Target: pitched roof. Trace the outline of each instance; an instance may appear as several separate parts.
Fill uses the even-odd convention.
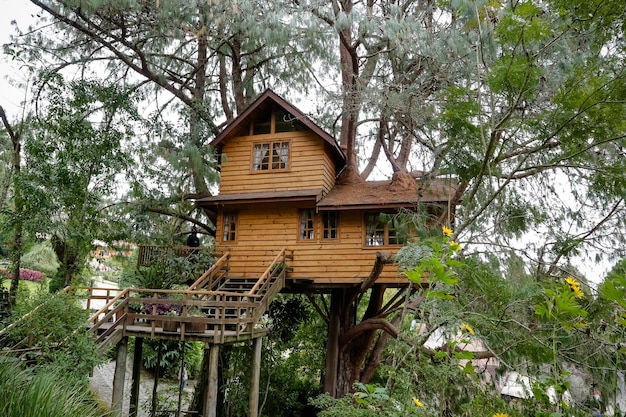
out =
[[[345,164],[345,156],[334,137],[327,133],[300,110],[269,89],[268,89],[240,114],[221,132],[216,137],[209,145],[220,151],[224,142],[233,137],[247,134],[251,120],[259,113],[266,111],[274,105],[278,105],[297,119],[301,123],[317,135],[327,143],[338,171],[342,169]]]
[[[415,187],[407,187],[406,183],[395,185],[391,180],[383,181],[374,181],[340,184],[336,184],[316,206],[321,210],[333,210],[391,208],[408,207],[413,206],[417,203],[427,203],[446,202],[452,199],[456,191],[457,183],[452,180],[435,178],[427,180],[415,180]]]

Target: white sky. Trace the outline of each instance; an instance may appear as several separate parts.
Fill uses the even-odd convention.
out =
[[[24,90],[14,87],[10,80],[15,78],[25,81],[27,77],[27,73],[18,62],[9,59],[0,51],[0,104],[5,110],[10,121],[14,122],[19,120],[23,110],[20,103],[24,100],[25,94]],[[15,20],[22,31],[27,31],[29,25],[36,22],[36,13],[40,10],[27,0],[0,0],[0,45],[8,44],[11,35],[15,34],[15,29],[11,22]],[[599,282],[610,268],[606,263],[595,265],[582,257],[572,260],[575,265],[581,269],[592,282]],[[303,105],[302,102],[294,103],[297,107]]]
[[[12,60],[2,53],[0,56],[0,104],[5,110],[10,121],[17,120],[18,116],[21,112],[21,108],[20,104],[24,97],[24,92],[12,86],[7,77],[26,79],[25,71],[19,67],[18,63]],[[0,45],[4,45],[10,41],[9,37],[16,32],[11,23],[14,19],[20,27],[24,32],[35,20],[34,16],[38,9],[27,0],[0,0]]]

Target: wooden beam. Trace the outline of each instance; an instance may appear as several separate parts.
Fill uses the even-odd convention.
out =
[[[135,340],[133,357],[132,378],[129,411],[129,417],[137,417],[138,413],[140,381],[140,374],[142,359],[143,341],[143,337],[136,337]]]
[[[262,336],[254,339],[252,363],[251,381],[249,397],[249,417],[257,417],[259,410],[259,398],[260,376],[261,357],[262,349]]]
[[[207,387],[206,398],[204,404],[205,405],[203,415],[205,417],[217,417],[218,395],[218,388],[219,382],[218,375],[219,345],[215,344],[210,345],[209,359],[208,382]]]
[[[125,337],[120,340],[117,346],[116,358],[116,362],[114,374],[112,393],[112,400],[111,409],[114,416],[122,417],[122,411],[124,392],[124,387],[127,355],[128,339],[129,338]]]

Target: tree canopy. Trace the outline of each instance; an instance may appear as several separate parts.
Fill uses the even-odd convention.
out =
[[[510,0],[366,0],[192,1],[30,0],[43,11],[36,27],[18,33],[4,53],[27,61],[42,77],[32,101],[47,124],[26,148],[28,172],[42,183],[54,177],[55,195],[40,198],[55,213],[94,227],[98,224],[95,193],[112,197],[109,187],[112,173],[134,167],[126,196],[105,202],[130,224],[135,241],[176,239],[189,221],[211,234],[213,226],[205,214],[196,211],[189,199],[210,194],[218,177],[210,140],[268,87],[296,103],[339,140],[348,164],[338,181],[356,182],[383,175],[400,182],[410,176],[426,180],[447,176],[459,184],[450,204],[457,205],[449,240],[463,247],[464,267],[428,290],[435,300],[429,304],[426,293],[417,294],[407,305],[417,310],[432,306],[432,323],[423,323],[431,332],[472,312],[467,324],[481,328],[498,358],[506,362],[522,350],[540,362],[553,361],[552,384],[564,381],[559,360],[589,364],[585,349],[619,350],[613,342],[622,334],[619,320],[609,331],[585,327],[585,320],[613,320],[607,310],[623,311],[619,298],[624,285],[618,273],[600,287],[600,297],[590,297],[585,282],[601,282],[601,266],[624,257],[626,209],[626,93],[624,27],[626,7],[622,1]],[[391,331],[376,340],[367,325],[354,338],[369,348],[354,354],[354,374],[373,376],[374,372],[358,362],[371,353],[376,365]],[[362,317],[373,319],[392,317],[384,309],[385,288],[375,285],[366,300],[370,303]],[[75,178],[76,166],[63,160],[66,150],[71,163],[83,158],[93,164],[94,176]],[[432,261],[422,245],[406,248],[405,260]],[[419,351],[420,360],[449,360],[455,355]],[[404,316],[395,316],[376,329],[402,329]],[[132,140],[132,159],[120,158],[121,138]],[[461,268],[453,253],[444,271]],[[363,399],[382,394],[363,385]],[[103,115],[106,128],[89,118],[93,112]],[[10,185],[1,182],[0,197],[8,199]],[[463,289],[454,306],[440,306]],[[69,183],[83,185],[70,192],[59,187]],[[32,201],[42,194],[36,189],[24,196]],[[413,335],[416,346],[424,342],[423,335]],[[557,342],[573,348],[559,353]],[[413,348],[399,340],[398,350]],[[82,222],[91,213],[94,224]],[[605,354],[600,359],[617,367]],[[450,367],[450,379],[459,375]]]
[[[623,47],[619,17],[624,13],[623,6],[606,2],[591,11],[586,3],[474,1],[446,2],[423,1],[321,2],[312,1],[256,2],[140,2],[33,0],[44,12],[41,17],[52,24],[18,36],[5,49],[7,53],[27,52],[30,62],[42,62],[47,71],[100,76],[137,95],[147,119],[153,121],[148,147],[157,151],[144,172],[150,173],[150,164],[159,166],[152,172],[168,198],[209,193],[214,176],[212,155],[207,145],[211,138],[265,88],[272,88],[305,105],[310,114],[337,137],[349,158],[344,177],[351,181],[372,175],[411,174],[423,177],[450,176],[460,181],[455,231],[468,248],[500,252],[504,258],[512,246],[545,274],[584,254],[615,259],[621,254],[614,250],[622,240],[620,219],[624,219],[624,158]],[[153,203],[145,183],[134,184],[135,198]]]

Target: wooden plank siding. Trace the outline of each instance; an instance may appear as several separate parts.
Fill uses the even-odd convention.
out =
[[[335,168],[329,156],[325,151],[325,142],[311,132],[302,131],[265,135],[243,136],[233,138],[226,143],[222,150],[222,159],[220,179],[220,195],[253,192],[268,192],[309,189],[330,190],[334,183],[335,175]],[[277,171],[252,171],[253,144],[270,141],[290,141],[289,169]]]
[[[390,252],[395,253],[402,245],[370,247],[364,246],[363,211],[357,210],[339,212],[339,239],[322,239],[321,213],[316,214],[316,238],[311,240],[299,240],[299,209],[304,207],[295,203],[252,205],[238,206],[236,210],[238,216],[236,241],[223,242],[222,237],[223,218],[221,211],[217,223],[217,251],[230,250],[230,276],[252,278],[259,277],[277,253],[283,248],[291,251],[294,258],[287,262],[291,268],[287,279],[312,280],[311,284],[319,287],[352,284],[359,283],[369,275],[376,258],[376,251]],[[404,286],[408,282],[396,265],[386,265],[378,282]]]

